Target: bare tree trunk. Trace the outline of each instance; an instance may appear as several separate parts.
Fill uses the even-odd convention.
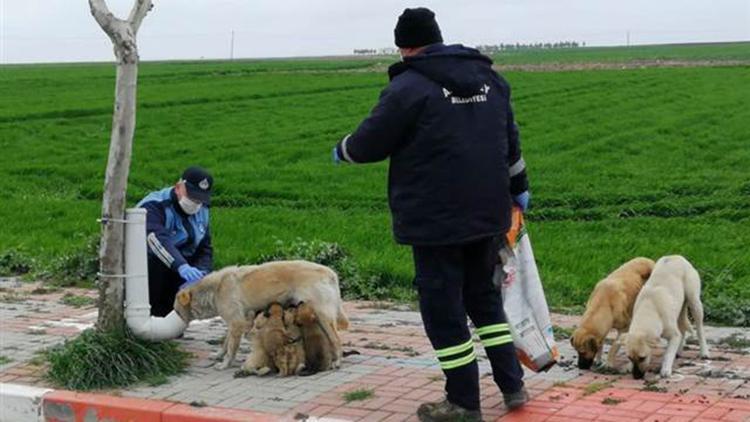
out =
[[[117,330],[124,326],[123,310],[124,234],[123,220],[126,203],[126,194],[135,124],[138,55],[136,39],[137,32],[144,17],[152,7],[151,0],[136,0],[128,20],[117,19],[108,9],[105,0],[89,0],[92,15],[112,41],[117,62],[117,73],[114,109],[109,154],[105,178],[102,211],[103,225],[100,249],[99,310],[97,325],[98,330]]]

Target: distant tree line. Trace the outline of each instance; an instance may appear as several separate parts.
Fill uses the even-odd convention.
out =
[[[394,48],[390,47],[389,48],[373,49],[354,49],[353,51],[354,55],[393,55],[398,54],[398,50]]]
[[[566,41],[561,42],[547,43],[507,43],[509,44],[502,43],[495,45],[480,45],[476,48],[483,53],[490,54],[506,51],[528,50],[535,49],[556,49],[577,48],[586,46],[586,42]]]
[[[573,48],[586,47],[586,42],[568,41],[560,41],[562,42],[546,43],[501,43],[497,45],[480,45],[476,47],[480,52],[487,54],[493,54],[505,51],[534,50],[535,49],[568,49]],[[394,55],[398,53],[397,49],[393,48],[383,48],[379,49],[353,49],[354,55]]]

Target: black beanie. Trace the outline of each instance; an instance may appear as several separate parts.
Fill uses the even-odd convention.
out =
[[[420,7],[412,9],[407,8],[399,17],[397,24],[394,31],[395,37],[395,45],[401,48],[411,48],[425,46],[430,44],[439,43],[443,41],[440,29],[435,19],[435,14],[429,9]]]

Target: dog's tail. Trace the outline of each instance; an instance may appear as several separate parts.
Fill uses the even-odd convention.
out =
[[[337,328],[340,330],[348,330],[350,325],[348,318],[344,311],[342,301],[341,303],[340,301],[336,319],[337,324]]]
[[[685,336],[689,335],[693,335],[694,333],[693,327],[688,317],[688,305],[686,301],[682,307],[678,320],[678,327]]]
[[[336,318],[336,325],[337,329],[342,330],[348,330],[350,325],[348,318],[343,308],[343,302],[341,298],[340,285],[340,280],[338,275],[335,271],[331,270],[332,275],[331,282],[335,287],[339,302]]]

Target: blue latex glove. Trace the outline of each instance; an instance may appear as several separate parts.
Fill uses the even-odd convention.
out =
[[[186,282],[183,286],[186,284],[192,284],[202,279],[205,274],[200,270],[188,264],[183,264],[178,268],[178,272],[180,275]]]
[[[334,147],[332,152],[332,156],[334,164],[338,165],[341,161],[341,158],[338,153],[337,148],[338,147]]]
[[[527,211],[529,207],[530,197],[531,196],[528,190],[527,190],[513,197],[513,201],[520,207],[523,212]]]

